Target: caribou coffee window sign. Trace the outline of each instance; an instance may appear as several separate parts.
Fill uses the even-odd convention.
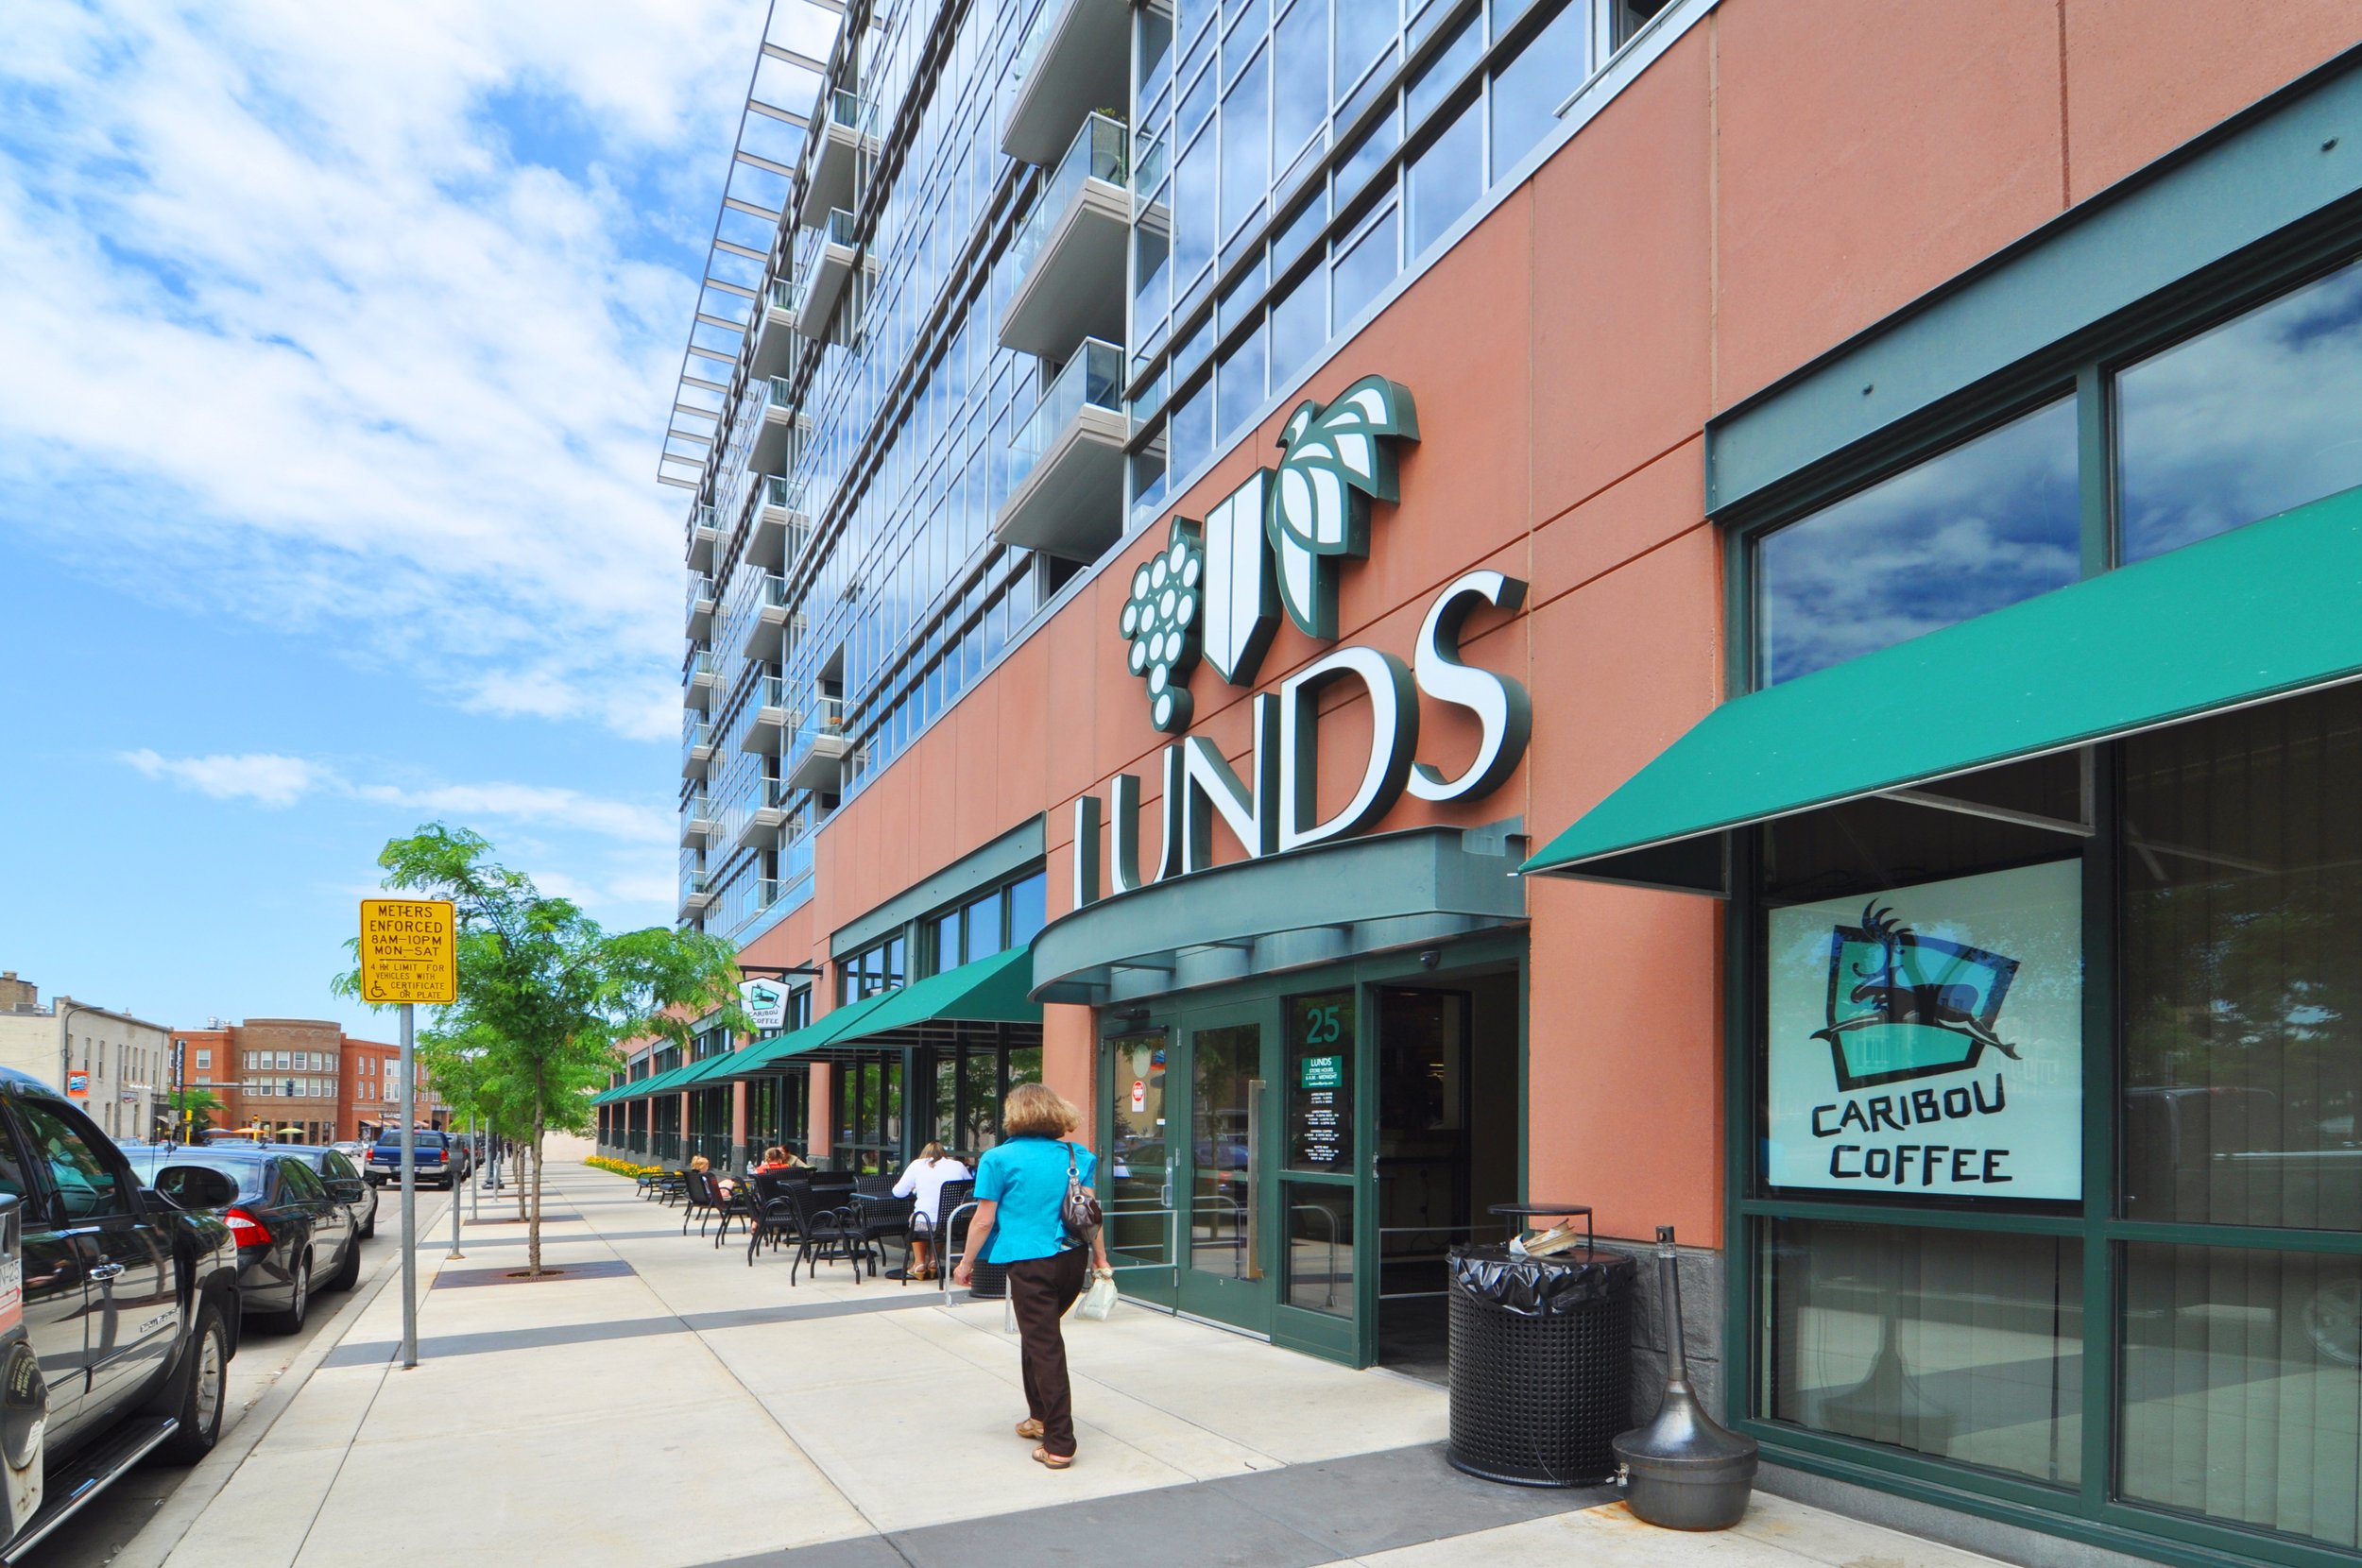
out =
[[[1162,551],[1135,571],[1119,621],[1130,672],[1143,679],[1152,726],[1177,739],[1162,751],[1162,856],[1152,876],[1139,871],[1139,778],[1119,775],[1105,802],[1112,838],[1104,890],[1099,845],[1103,801],[1090,795],[1076,801],[1075,907],[1212,864],[1212,826],[1218,818],[1252,858],[1281,853],[1362,830],[1382,818],[1404,793],[1437,802],[1485,796],[1514,772],[1531,734],[1531,700],[1517,682],[1461,659],[1461,626],[1479,606],[1518,609],[1526,585],[1495,571],[1471,571],[1445,587],[1424,617],[1411,663],[1379,649],[1346,645],[1325,654],[1249,703],[1253,755],[1243,781],[1212,742],[1187,733],[1194,712],[1188,681],[1201,659],[1231,686],[1252,687],[1282,615],[1309,637],[1332,642],[1338,635],[1338,582],[1344,560],[1368,557],[1372,500],[1396,501],[1395,443],[1419,439],[1410,391],[1381,377],[1367,377],[1326,406],[1304,402],[1285,426],[1279,468],[1259,470],[1196,521],[1175,518]],[[1336,684],[1359,684],[1371,707],[1370,741],[1353,793],[1325,819],[1317,813],[1321,694]],[[1481,726],[1475,758],[1452,775],[1416,758],[1422,698],[1466,709]]]
[[[757,1032],[776,1031],[783,1028],[786,1021],[789,994],[785,987],[767,980],[749,980],[741,982],[739,989],[744,1009]]]
[[[1770,912],[1766,1177],[1773,1186],[1866,1193],[1885,1200],[1920,1197],[2076,1201],[2081,1193],[2082,986],[2080,863],[2064,861]]]

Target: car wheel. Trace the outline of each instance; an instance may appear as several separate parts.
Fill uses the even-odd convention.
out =
[[[356,1235],[349,1239],[342,1261],[336,1270],[326,1283],[326,1288],[339,1292],[351,1290],[358,1282],[361,1267],[360,1239]]]
[[[291,1305],[277,1316],[276,1321],[282,1331],[290,1334],[300,1332],[307,1322],[311,1286],[311,1260],[308,1254],[298,1261],[293,1275]]]
[[[359,1237],[364,1240],[373,1238],[376,1233],[377,1223],[377,1205],[373,1201],[368,1207],[368,1217],[359,1233]]]
[[[180,1426],[159,1450],[169,1462],[193,1465],[213,1450],[220,1435],[227,1401],[228,1334],[218,1306],[209,1300],[200,1305],[195,1331],[186,1354],[187,1366],[180,1381],[181,1395],[176,1412]]]

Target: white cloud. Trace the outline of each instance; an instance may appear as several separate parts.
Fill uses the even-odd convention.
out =
[[[459,822],[484,818],[578,831],[636,845],[673,844],[676,827],[674,815],[658,806],[608,799],[567,788],[507,782],[405,786],[350,780],[327,764],[273,754],[172,758],[145,748],[121,754],[119,758],[148,777],[167,780],[217,799],[250,799],[269,808],[285,808],[317,792],[382,806],[393,806]]]
[[[0,63],[0,519],[135,590],[309,632],[468,707],[592,724],[651,739],[678,658],[681,499],[652,483],[655,460],[718,184],[761,10],[661,0],[420,0],[393,8],[228,0],[174,8],[18,0]]]
[[[291,807],[321,782],[324,773],[315,765],[300,758],[269,754],[166,758],[147,748],[122,754],[120,758],[150,778],[165,778],[215,799],[250,799],[268,808]]]

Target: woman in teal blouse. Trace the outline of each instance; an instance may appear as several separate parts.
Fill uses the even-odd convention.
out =
[[[1070,1381],[1059,1321],[1086,1285],[1086,1244],[1067,1233],[1062,1215],[1071,1170],[1089,1187],[1097,1164],[1093,1152],[1067,1136],[1079,1125],[1079,1112],[1053,1090],[1038,1082],[1019,1085],[1007,1096],[1002,1121],[1006,1141],[982,1155],[973,1194],[978,1202],[954,1282],[970,1285],[976,1258],[1006,1268],[1011,1304],[1019,1329],[1021,1367],[1030,1417],[1015,1428],[1022,1438],[1040,1440],[1032,1457],[1054,1471],[1070,1467],[1075,1450]],[[1100,1272],[1110,1273],[1103,1235],[1095,1229],[1087,1242],[1090,1262]]]

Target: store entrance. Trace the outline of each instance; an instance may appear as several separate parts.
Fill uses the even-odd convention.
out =
[[[1376,986],[1377,1144],[1375,1160],[1378,1212],[1378,1354],[1381,1365],[1440,1382],[1446,1372],[1445,1260],[1451,1245],[1495,1234],[1488,1205],[1516,1201],[1518,1014],[1516,972],[1513,968],[1494,973],[1438,978],[1432,984]]]

